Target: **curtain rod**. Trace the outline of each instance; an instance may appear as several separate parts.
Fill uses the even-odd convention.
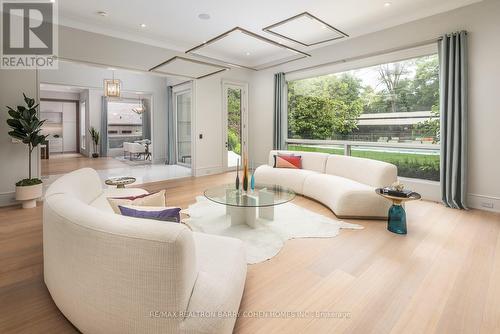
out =
[[[332,61],[311,66],[286,72],[285,71],[285,75],[288,74],[300,72],[314,69],[337,64],[344,63],[366,58],[382,55],[407,49],[415,48],[421,46],[429,45],[437,42],[443,38],[441,37],[440,37],[412,44],[408,44],[403,46],[374,52],[348,58]]]

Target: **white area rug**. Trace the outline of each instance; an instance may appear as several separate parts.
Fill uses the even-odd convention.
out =
[[[363,229],[361,225],[347,223],[342,221],[331,219],[290,203],[275,206],[275,214],[274,221],[257,218],[258,227],[254,229],[246,225],[231,226],[230,216],[226,214],[226,207],[211,201],[202,196],[198,196],[195,204],[191,205],[182,212],[191,216],[183,221],[195,231],[237,238],[243,241],[246,247],[247,263],[252,264],[262,262],[275,256],[282,248],[286,240],[297,238],[318,238],[335,237],[341,228],[356,229]]]

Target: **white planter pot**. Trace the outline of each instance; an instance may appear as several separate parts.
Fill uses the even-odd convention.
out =
[[[30,186],[16,186],[16,200],[22,201],[22,208],[32,208],[36,207],[36,199],[42,197],[43,184],[39,184]]]

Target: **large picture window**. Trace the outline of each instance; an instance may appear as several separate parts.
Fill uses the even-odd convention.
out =
[[[336,154],[345,154],[385,161],[398,165],[399,176],[439,181],[439,66],[437,54],[412,59],[382,64],[348,71],[288,82],[288,146],[290,150],[321,151]]]

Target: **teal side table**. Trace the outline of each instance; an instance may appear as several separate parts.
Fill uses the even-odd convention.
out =
[[[413,193],[408,197],[401,197],[391,196],[383,193],[381,188],[377,188],[376,193],[392,201],[393,205],[389,208],[388,215],[388,224],[387,229],[391,232],[398,234],[407,234],[406,213],[404,207],[404,202],[413,200],[417,200],[421,199],[421,195],[417,193]]]

